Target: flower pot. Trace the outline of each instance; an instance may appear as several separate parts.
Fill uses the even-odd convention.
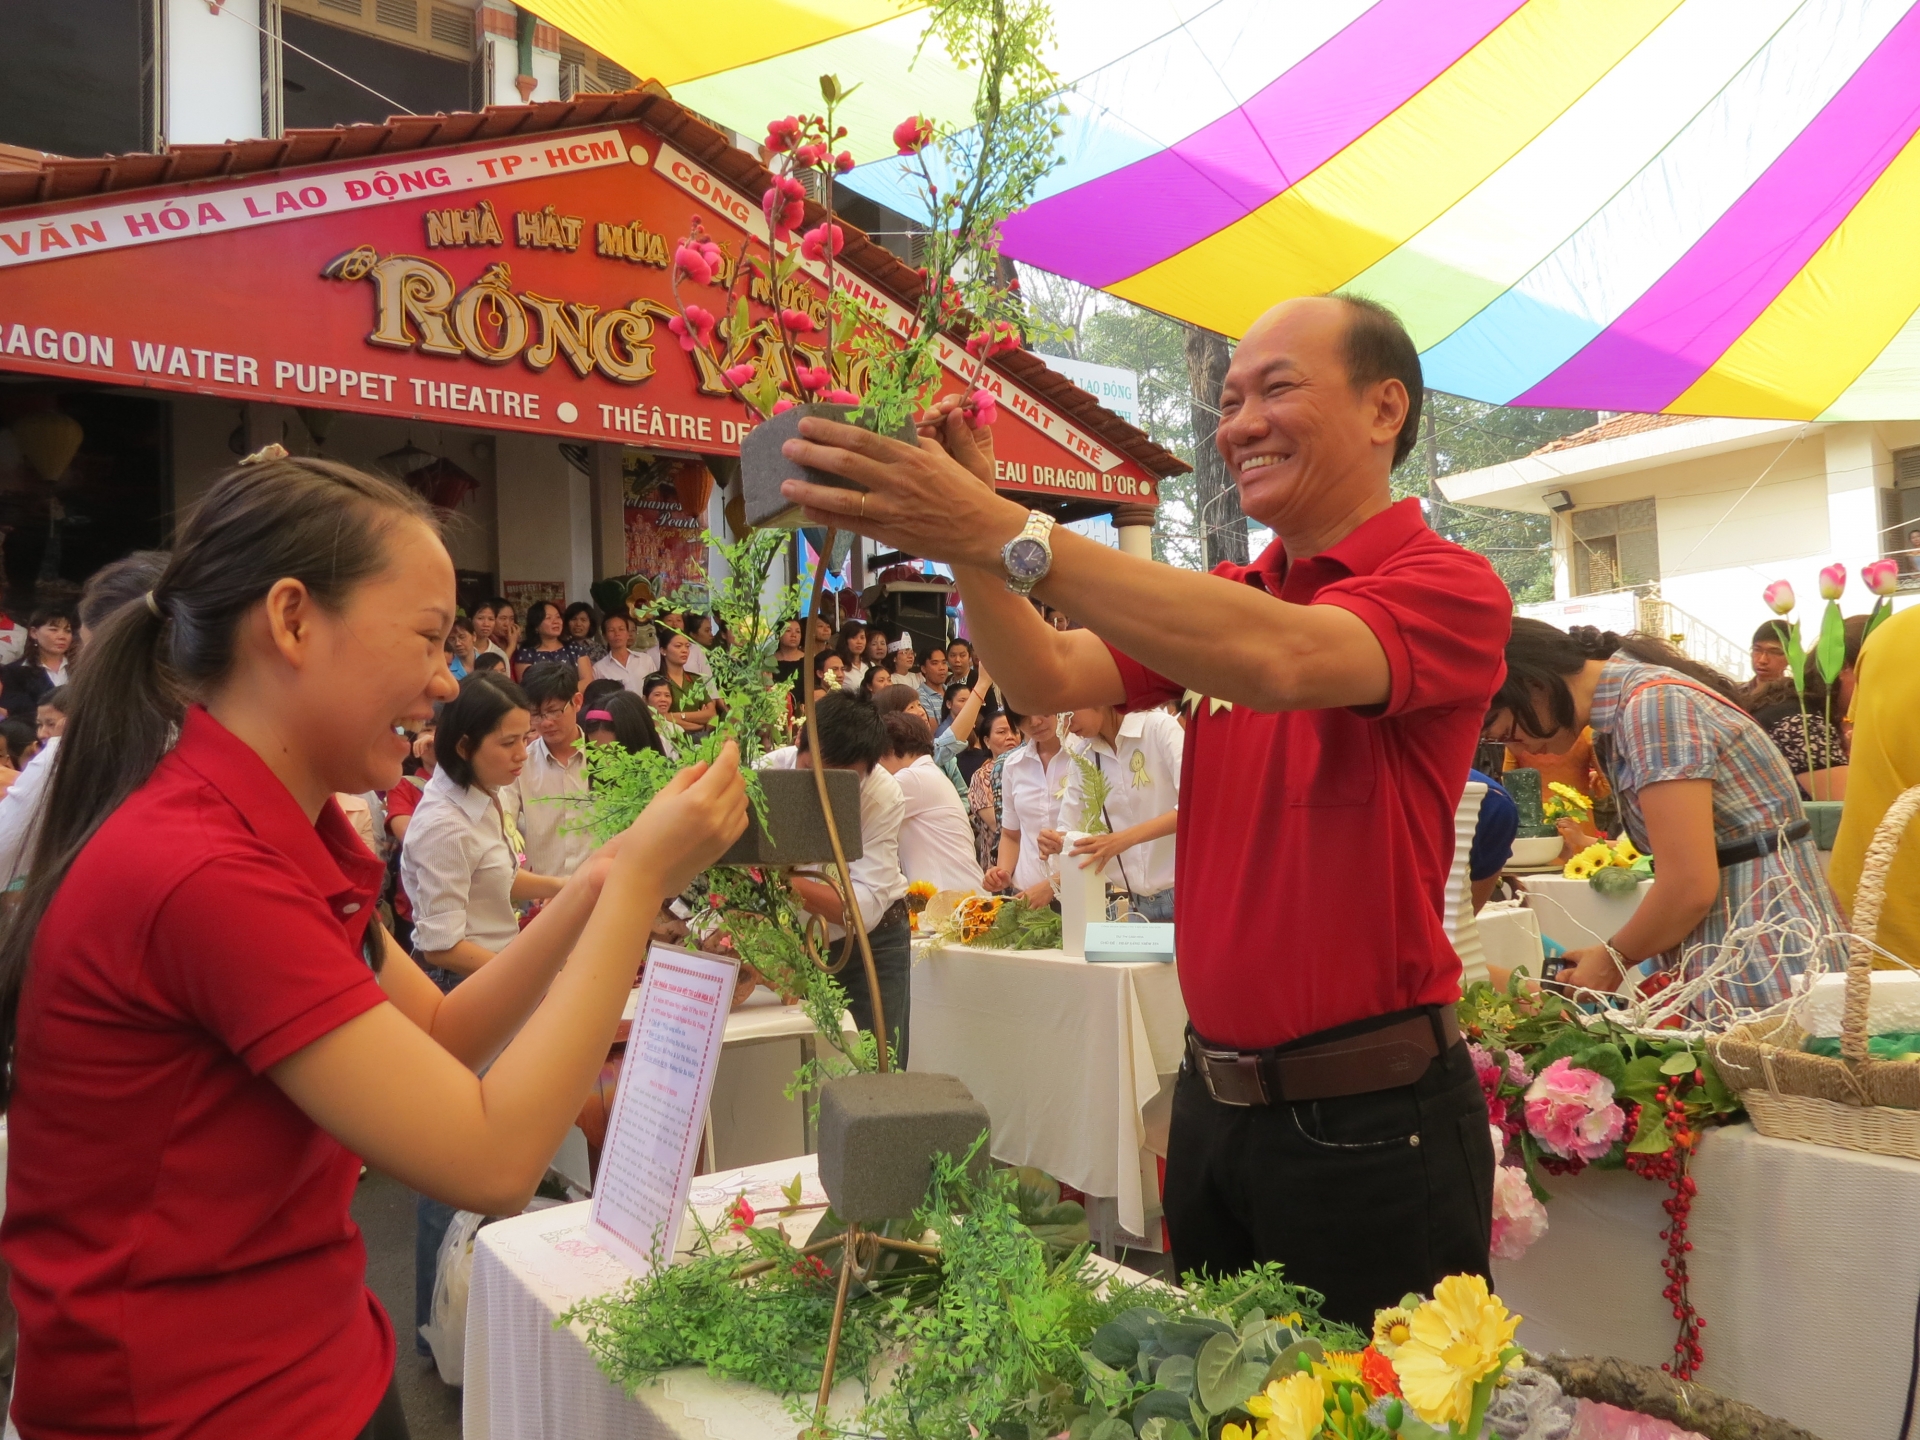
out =
[[[767,822],[765,826],[750,806],[748,828],[717,863],[723,865],[778,866],[831,863],[834,857],[812,770],[761,769],[756,772],[766,801]],[[831,805],[846,859],[850,862],[863,854],[860,820],[861,775],[847,770],[826,770],[825,774]]]
[[[794,406],[757,424],[741,442],[740,456],[746,525],[757,528],[768,527],[795,529],[802,524],[802,511],[782,494],[780,487],[790,477],[829,487],[859,491],[861,487],[842,477],[789,461],[781,452],[785,441],[798,437],[800,419],[811,416],[844,421],[852,412],[852,406],[818,402]],[[916,432],[909,422],[896,431],[896,437],[909,444],[915,443]]]
[[[1830,852],[1834,847],[1843,806],[1841,801],[1816,800],[1803,802],[1803,809],[1811,825],[1812,837],[1818,850]]]

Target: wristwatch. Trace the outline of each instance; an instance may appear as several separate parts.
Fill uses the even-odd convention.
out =
[[[1036,510],[1029,512],[1027,522],[1021,532],[1002,548],[1002,561],[1008,577],[1007,588],[1016,595],[1028,598],[1037,585],[1049,573],[1052,559],[1050,533],[1055,523],[1051,516]]]

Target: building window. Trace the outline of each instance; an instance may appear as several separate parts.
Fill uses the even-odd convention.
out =
[[[1920,447],[1893,452],[1895,487],[1880,491],[1881,554],[1899,561],[1901,589],[1920,589]]]
[[[1647,499],[1579,509],[1570,514],[1570,530],[1572,594],[1577,595],[1597,594],[1650,584],[1659,578],[1659,560],[1654,499]]]

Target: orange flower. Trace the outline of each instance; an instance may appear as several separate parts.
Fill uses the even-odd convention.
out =
[[[1361,1353],[1361,1378],[1374,1398],[1401,1395],[1398,1378],[1390,1360],[1370,1344]]]

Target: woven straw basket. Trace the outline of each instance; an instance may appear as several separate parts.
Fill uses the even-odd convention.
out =
[[[1885,897],[1888,872],[1906,827],[1920,807],[1920,785],[1898,796],[1878,825],[1863,862],[1851,925],[1841,1037],[1842,1059],[1813,1055],[1801,1049],[1806,1033],[1791,1017],[1781,1016],[1739,1025],[1711,1043],[1715,1060],[1728,1086],[1737,1091],[1757,1130],[1766,1135],[1920,1160],[1920,1061],[1877,1062],[1867,1054],[1872,952],[1865,942],[1874,939]]]

